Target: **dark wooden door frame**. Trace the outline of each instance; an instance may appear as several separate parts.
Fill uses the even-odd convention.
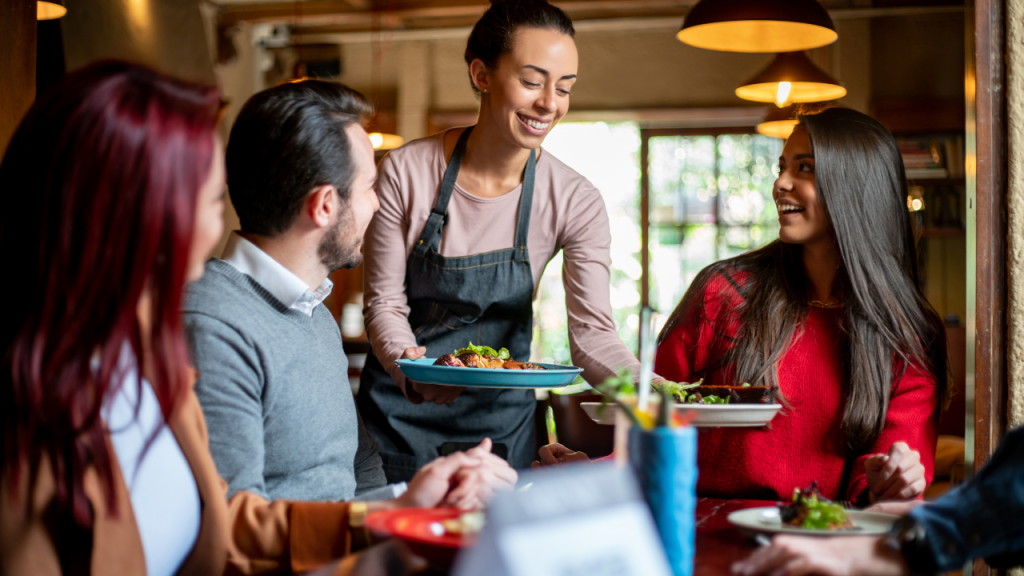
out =
[[[1006,430],[1008,381],[1007,352],[1007,193],[1005,25],[1005,4],[1003,0],[968,0],[965,16],[966,58],[965,82],[966,94],[966,166],[968,206],[967,255],[967,380],[966,384],[967,420],[967,469],[969,474],[982,466],[994,452]],[[973,566],[974,575],[987,576],[994,571],[979,559]]]
[[[968,313],[968,357],[973,356],[974,441],[973,460],[975,470],[983,464],[994,451],[1005,431],[1007,383],[1006,349],[1007,275],[1006,131],[1004,41],[1004,3],[1000,0],[977,0],[973,12],[967,12],[967,139],[968,247],[968,306],[973,288],[974,309]]]

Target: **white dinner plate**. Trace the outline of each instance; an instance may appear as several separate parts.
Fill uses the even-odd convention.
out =
[[[690,424],[697,427],[755,427],[767,425],[782,407],[780,404],[730,404],[720,405],[676,404],[676,410],[680,412],[694,412],[694,417]],[[590,418],[596,423],[604,425],[613,425],[615,421],[615,415],[616,405],[609,403],[603,404],[599,402],[584,402],[580,405]]]
[[[786,525],[781,522],[778,507],[761,507],[739,510],[728,514],[727,520],[747,535],[785,533],[817,536],[866,535],[883,535],[887,533],[892,523],[900,518],[897,516],[883,513],[852,510],[848,511],[854,524],[854,528],[831,530],[810,529]]]

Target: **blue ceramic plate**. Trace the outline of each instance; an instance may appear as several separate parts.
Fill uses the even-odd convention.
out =
[[[395,362],[408,379],[422,383],[457,386],[489,388],[519,388],[526,389],[563,387],[569,384],[582,372],[582,368],[561,365],[537,363],[548,370],[517,370],[489,369],[443,366],[434,366],[435,358],[423,358],[415,360],[400,359]]]

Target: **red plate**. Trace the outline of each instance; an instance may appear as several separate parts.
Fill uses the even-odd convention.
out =
[[[368,515],[365,520],[365,526],[376,535],[395,538],[404,541],[414,553],[439,566],[450,566],[460,548],[468,547],[474,543],[475,536],[453,535],[443,531],[442,521],[457,518],[466,511],[450,508],[407,508],[402,509],[378,512]],[[431,529],[436,524],[437,528]]]

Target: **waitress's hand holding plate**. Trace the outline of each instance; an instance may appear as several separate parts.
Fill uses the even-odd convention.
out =
[[[437,404],[450,404],[464,391],[466,387],[433,385],[416,382],[406,379],[406,383],[403,388],[403,392],[408,400],[414,404],[420,404],[425,401]],[[426,353],[426,347],[410,347],[405,350],[401,358],[411,360],[422,358]]]

